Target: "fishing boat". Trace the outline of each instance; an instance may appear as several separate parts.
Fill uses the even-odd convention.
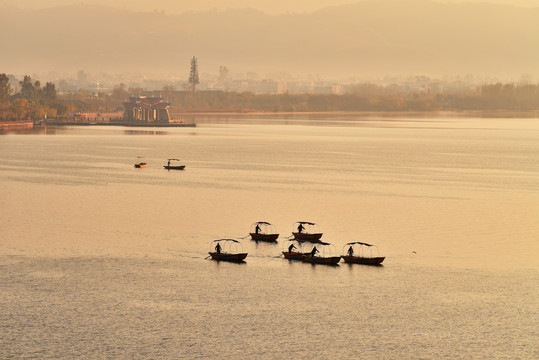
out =
[[[145,168],[147,164],[145,163],[147,162],[137,162],[139,163],[135,163],[134,166],[136,168]],[[141,159],[143,158],[143,156],[139,156],[136,158]]]
[[[237,240],[233,239],[220,239],[212,241],[211,246],[211,250],[215,250],[209,252],[209,256],[210,256],[212,260],[220,261],[237,262],[244,262],[244,261],[248,254],[243,252],[243,248],[241,243]]]
[[[283,243],[283,248],[282,253],[285,259],[290,260],[296,260],[301,261],[305,255],[307,255],[311,253],[309,252],[304,252],[302,244],[298,241],[294,239],[290,239]]]
[[[321,237],[322,237],[323,233],[321,233],[318,225],[312,222],[299,221],[294,224],[294,229],[297,231],[293,231],[292,234],[297,241],[304,242],[319,242]]]
[[[342,256],[334,256],[335,252],[334,245],[324,242],[320,242],[313,245],[311,252],[304,256],[302,260],[304,262],[308,262],[313,264],[336,265],[340,262]]]
[[[379,256],[379,248],[375,245],[369,244],[361,242],[353,242],[345,244],[343,249],[343,253],[345,253],[345,248],[348,247],[346,251],[346,255],[342,255],[343,260],[347,263],[352,264],[375,265],[381,265],[385,258]],[[374,247],[377,251],[377,256],[373,256],[372,253]],[[369,253],[365,254],[367,252],[367,248]]]
[[[275,226],[268,222],[259,221],[261,222],[256,222],[251,225],[250,232],[251,239],[255,241],[276,242],[279,235],[276,231]]]
[[[174,161],[181,161],[178,159],[168,159],[168,161],[167,165],[164,165],[164,168],[168,170],[182,170],[187,166],[185,165],[171,165],[171,162]]]

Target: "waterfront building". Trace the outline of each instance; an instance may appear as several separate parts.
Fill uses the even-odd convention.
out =
[[[161,97],[131,96],[128,100],[124,102],[124,106],[125,110],[124,115],[124,121],[130,122],[153,123],[170,123],[170,118],[169,111],[170,103]]]

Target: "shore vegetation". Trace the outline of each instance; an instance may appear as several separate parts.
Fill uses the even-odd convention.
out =
[[[169,85],[158,91],[146,91],[142,88],[127,88],[125,84],[118,84],[110,91],[93,91],[82,89],[72,92],[59,93],[54,82],[46,82],[44,86],[40,82],[27,75],[17,84],[17,92],[14,91],[11,78],[4,73],[0,73],[0,121],[23,120],[35,120],[73,117],[76,113],[106,113],[123,111],[123,102],[130,96],[161,96],[170,102],[172,113],[205,113],[294,112],[421,112],[446,111],[539,111],[539,84],[494,83],[481,85],[471,90],[459,92],[432,92],[427,89],[409,92],[404,92],[391,87],[372,84],[359,84],[349,89],[343,94],[257,94],[250,92],[212,91],[178,91]]]

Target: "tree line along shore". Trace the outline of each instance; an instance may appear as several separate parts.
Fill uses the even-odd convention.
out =
[[[349,89],[347,93],[338,95],[324,94],[255,94],[251,92],[213,91],[178,91],[169,85],[158,91],[146,91],[142,88],[128,88],[123,84],[116,85],[111,92],[94,92],[84,89],[68,93],[58,93],[54,82],[46,82],[43,87],[41,82],[26,75],[19,83],[18,90],[15,94],[7,74],[0,74],[0,121],[54,119],[65,119],[80,113],[110,113],[123,111],[123,102],[130,96],[161,96],[171,103],[171,113],[215,113],[284,112],[400,112],[446,111],[539,111],[539,84],[522,84],[504,83],[484,84],[468,90],[448,93],[438,92],[434,93],[426,89],[414,92],[404,92],[391,87],[372,84],[359,84]]]

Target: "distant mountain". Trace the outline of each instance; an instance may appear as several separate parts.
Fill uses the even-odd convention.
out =
[[[310,73],[325,76],[360,76],[394,74],[425,74],[429,75],[479,73],[517,77],[526,72],[539,79],[539,8],[526,8],[480,3],[448,4],[419,0],[405,2],[385,0],[330,7],[308,14],[292,14],[272,16],[250,9],[166,15],[158,12],[142,13],[100,6],[79,5],[38,10],[22,10],[8,7],[0,8],[0,72],[28,73],[51,70],[64,71],[104,71],[120,73],[163,74],[175,73],[187,78],[190,57],[197,55],[201,72],[217,73],[220,65],[225,65],[234,72],[269,72]]]

